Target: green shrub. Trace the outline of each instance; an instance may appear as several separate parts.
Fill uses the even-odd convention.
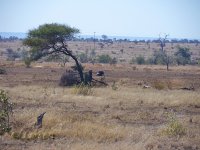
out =
[[[137,64],[142,65],[140,64],[145,64],[145,60],[143,56],[138,56],[140,57],[136,57],[136,60]]]
[[[25,59],[24,57],[24,62],[27,68],[30,68],[31,62],[32,62],[31,58],[27,57]]]
[[[2,135],[6,132],[9,132],[11,130],[10,123],[10,114],[12,111],[12,104],[8,102],[9,100],[8,96],[7,95],[4,90],[0,90],[0,135]]]
[[[166,57],[167,57],[165,53],[161,51],[155,51],[152,58],[152,63],[158,65],[158,64],[161,65],[165,65],[166,63]]]
[[[98,62],[101,63],[110,63],[112,59],[109,55],[106,54],[105,56],[104,54],[99,56],[98,57]]]
[[[175,52],[176,60],[178,65],[185,65],[190,63],[191,61],[191,51],[190,53],[189,48],[179,47],[178,48],[178,49],[176,53]]]
[[[155,59],[151,57],[146,60],[146,64],[152,65],[155,64],[154,60]]]

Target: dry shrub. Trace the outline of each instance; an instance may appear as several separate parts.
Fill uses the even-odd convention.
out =
[[[86,95],[91,95],[93,93],[92,88],[91,86],[87,85],[85,85],[82,83],[83,84],[75,85],[72,92],[74,94],[88,96]]]
[[[171,90],[173,89],[173,85],[172,81],[169,80],[165,83],[167,84],[167,88]]]
[[[153,87],[158,90],[162,90],[165,89],[165,85],[164,82],[158,81],[154,81],[153,83]]]
[[[142,69],[146,72],[150,72],[151,70],[151,68],[144,68]]]
[[[162,134],[164,135],[171,136],[182,136],[186,134],[186,129],[184,127],[178,120],[174,114],[169,114],[168,117],[169,118],[168,125],[162,130]]]
[[[136,66],[132,66],[132,70],[137,70],[137,67]]]
[[[78,72],[72,71],[67,71],[69,72],[65,72],[61,77],[59,85],[62,86],[70,86],[74,85],[78,83],[80,83],[80,78]]]

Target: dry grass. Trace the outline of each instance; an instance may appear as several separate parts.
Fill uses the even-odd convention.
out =
[[[92,87],[91,87],[88,85],[81,84],[79,85],[75,85],[73,88],[72,94],[85,95],[83,96],[92,95],[93,91],[92,92]]]
[[[133,83],[138,83],[138,81],[129,77],[119,78],[115,78],[109,82],[111,86],[92,88],[92,93],[86,94],[77,94],[74,87],[68,88],[58,87],[57,84],[50,82],[56,79],[52,77],[54,72],[49,74],[47,82],[38,83],[44,78],[41,78],[46,72],[41,75],[35,73],[33,67],[25,71],[25,75],[21,77],[17,73],[13,78],[9,78],[12,72],[9,69],[8,76],[2,76],[0,88],[6,90],[11,100],[14,104],[14,113],[11,121],[13,126],[12,131],[8,138],[4,137],[3,143],[9,142],[22,143],[30,146],[26,149],[44,149],[48,147],[50,149],[65,149],[67,146],[70,149],[137,149],[144,150],[152,147],[152,142],[155,150],[160,145],[168,145],[162,149],[169,149],[174,139],[174,135],[184,135],[175,142],[180,145],[189,141],[187,145],[196,145],[199,147],[200,134],[199,122],[200,92],[198,88],[193,91],[185,91],[178,88],[184,86],[191,82],[200,82],[189,78],[185,80],[181,78],[169,78],[165,80],[153,80],[149,79],[144,81],[151,84],[152,88],[144,89],[140,86]],[[156,66],[156,68],[144,69],[149,66],[137,66],[137,71],[129,73],[139,73],[138,75],[153,73],[164,73],[162,75],[168,72],[162,70],[162,67]],[[42,128],[36,129],[34,125],[36,121],[36,117],[43,112],[45,112]],[[165,114],[170,112],[175,112],[178,122],[171,122],[167,120]],[[154,81],[162,82],[164,89],[158,90],[152,86]],[[122,72],[123,66],[117,66],[113,69],[108,65],[103,66],[109,70],[120,71]],[[33,84],[27,83],[23,86],[21,80],[34,80]],[[197,73],[197,71],[188,68],[189,71]],[[160,135],[160,130],[168,136]],[[128,72],[131,67],[128,68],[123,69]],[[11,86],[6,82],[15,83]],[[90,67],[98,68],[96,65]],[[61,73],[56,70],[58,75]],[[49,64],[44,64],[48,67]],[[112,89],[117,87],[117,90]],[[44,68],[50,70],[51,68]],[[7,81],[3,82],[5,78]],[[6,149],[4,146],[2,149]],[[33,72],[30,71],[32,68]]]
[[[125,134],[125,130],[121,127],[114,126],[112,125],[108,125],[97,123],[94,122],[94,118],[89,118],[91,117],[85,116],[72,114],[68,114],[56,112],[52,112],[49,110],[45,116],[44,119],[43,124],[43,128],[39,129],[34,128],[34,124],[33,120],[34,116],[32,115],[31,117],[31,112],[26,112],[23,116],[17,118],[18,122],[21,122],[22,126],[14,128],[11,134],[13,138],[26,140],[43,139],[55,138],[62,137],[83,140],[91,140],[101,142],[112,142],[123,139]]]
[[[183,124],[184,123],[181,123],[175,115],[176,114],[169,114],[167,115],[168,119],[168,123],[165,128],[161,130],[161,134],[169,136],[175,136],[179,137],[185,135],[187,130],[186,129]]]

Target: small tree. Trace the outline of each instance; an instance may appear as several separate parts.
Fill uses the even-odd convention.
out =
[[[178,50],[175,54],[177,63],[178,65],[182,64],[181,65],[189,64],[191,61],[191,54],[189,50],[189,48],[179,47],[178,46]]]
[[[103,40],[104,42],[108,39],[107,35],[102,35]]]
[[[160,35],[158,41],[159,41],[161,49],[160,51],[161,51],[163,57],[164,63],[165,63],[167,67],[167,72],[169,70],[170,58],[166,51],[165,49],[164,51],[164,47],[166,46],[167,37],[170,35],[164,34],[166,35],[162,38]]]
[[[56,24],[58,23],[54,23],[50,24],[45,24],[40,26],[36,29],[31,30],[28,32],[28,36],[23,42],[23,44],[31,47],[32,49],[32,53],[35,59],[37,59],[44,56],[52,54],[60,53],[70,57],[75,61],[77,68],[81,81],[82,82],[84,82],[83,72],[81,68],[81,66],[77,58],[69,48],[67,44],[67,41],[71,40],[74,36],[75,34],[79,33],[79,30],[66,25]]]

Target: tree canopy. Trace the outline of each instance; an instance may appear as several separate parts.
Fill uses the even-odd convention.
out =
[[[56,24],[58,23],[53,23],[51,24],[47,24],[41,25],[36,29],[30,30],[28,33],[28,37],[24,40],[23,44],[29,46],[33,49],[32,50],[42,51],[45,54],[52,53],[60,51],[61,53],[65,48],[65,41],[70,40],[74,37],[75,34],[79,33],[79,30],[66,25]]]
[[[77,59],[77,58],[68,47],[67,43],[65,42],[71,40],[74,36],[75,34],[79,33],[79,30],[77,28],[73,28],[69,26],[55,23],[51,23],[53,24],[47,24],[41,25],[37,28],[29,31],[28,33],[28,37],[23,41],[23,44],[28,46],[32,48],[31,49],[33,59],[37,59],[44,56],[51,54],[53,54],[62,53],[62,54],[70,56],[75,62],[82,82],[83,80],[84,82],[83,73],[81,67]]]
[[[179,47],[178,46],[178,50],[175,54],[177,61],[178,65],[182,64],[181,65],[189,64],[191,60],[191,54],[189,50],[189,48]]]

